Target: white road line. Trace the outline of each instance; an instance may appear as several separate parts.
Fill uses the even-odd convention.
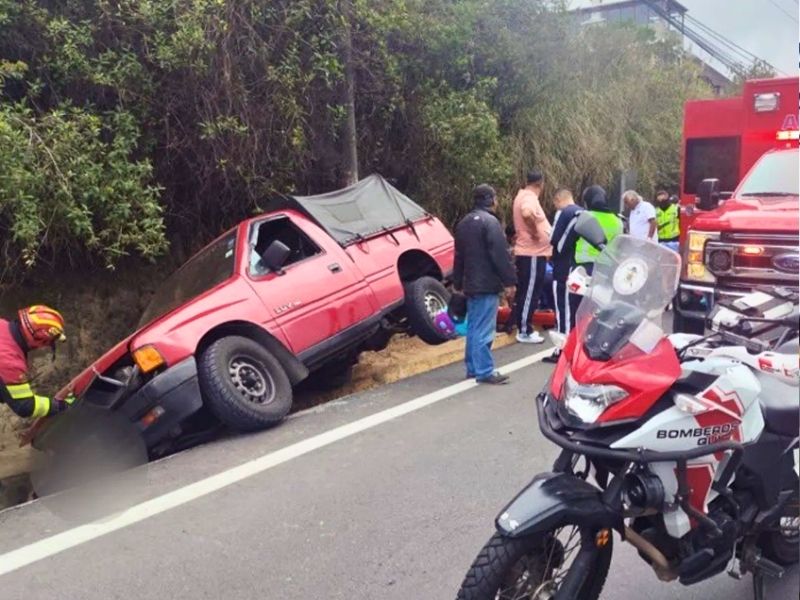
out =
[[[26,566],[192,501],[333,443],[472,389],[478,385],[473,381],[463,381],[314,436],[257,458],[217,474],[138,504],[113,517],[93,522],[71,529],[0,555],[0,576],[4,575]],[[499,368],[500,372],[507,374],[537,363],[552,352],[548,349]]]

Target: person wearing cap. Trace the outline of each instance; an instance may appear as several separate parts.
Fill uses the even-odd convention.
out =
[[[19,310],[16,319],[11,320],[0,319],[0,403],[7,404],[19,417],[45,417],[65,410],[76,400],[72,394],[61,400],[37,395],[31,386],[29,373],[28,353],[39,349],[50,348],[55,352],[55,344],[65,340],[64,331],[64,319],[58,311],[43,305],[35,305]]]
[[[455,232],[455,260],[453,278],[454,287],[457,292],[463,292],[467,299],[467,328],[465,358],[467,378],[475,378],[480,384],[503,384],[508,382],[508,377],[496,372],[491,348],[494,340],[500,293],[504,292],[510,299],[515,294],[517,278],[507,247],[505,232],[494,212],[497,205],[495,189],[484,183],[473,190],[473,210],[458,223]]]
[[[519,283],[514,303],[515,319],[518,329],[517,342],[538,344],[544,342],[544,338],[534,330],[531,324],[532,318],[545,284],[546,263],[551,254],[550,236],[551,228],[539,200],[543,187],[543,174],[537,170],[533,170],[528,173],[526,186],[517,193],[513,205],[513,222],[516,233],[514,251],[515,261]]]

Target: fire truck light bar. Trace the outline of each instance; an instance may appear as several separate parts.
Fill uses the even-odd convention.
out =
[[[771,93],[754,94],[754,110],[758,113],[775,111],[779,108],[780,100],[780,93],[775,92]]]
[[[777,140],[781,141],[800,140],[800,130],[782,130],[777,132]]]

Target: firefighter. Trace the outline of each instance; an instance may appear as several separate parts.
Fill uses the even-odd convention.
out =
[[[35,305],[19,310],[16,320],[0,319],[0,403],[6,403],[19,417],[41,417],[61,412],[67,408],[76,400],[72,393],[62,400],[37,395],[31,387],[28,371],[28,352],[51,347],[55,355],[55,344],[66,339],[64,333],[64,319],[58,311],[43,305]]]

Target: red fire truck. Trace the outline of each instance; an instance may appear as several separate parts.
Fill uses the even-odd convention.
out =
[[[681,222],[681,244],[683,268],[674,317],[674,329],[681,332],[702,333],[707,313],[719,297],[740,296],[760,285],[778,285],[797,289],[800,264],[798,257],[798,177],[798,81],[797,77],[746,81],[741,96],[722,99],[691,101],[685,105],[682,157]]]

